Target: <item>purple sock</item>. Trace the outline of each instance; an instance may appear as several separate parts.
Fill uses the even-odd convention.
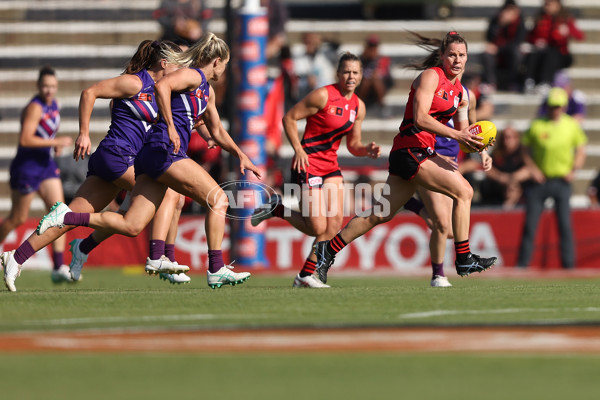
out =
[[[59,252],[53,251],[53,256],[54,270],[58,270],[57,269],[64,264],[64,254],[63,252]]]
[[[23,265],[23,263],[36,253],[35,252],[35,251],[31,245],[28,241],[25,241],[19,246],[15,252],[14,257],[16,261],[19,265]]]
[[[64,224],[66,225],[83,226],[89,226],[90,214],[88,213],[83,213],[69,212],[65,214],[64,219]]]
[[[224,263],[221,250],[208,250],[209,267],[208,268],[211,273],[215,273],[216,272],[224,266]]]
[[[419,215],[420,212],[424,206],[424,204],[419,200],[413,197],[411,197],[406,203],[404,206],[405,209],[411,211],[416,214]]]
[[[165,244],[164,256],[165,255],[170,260],[174,262],[175,260],[175,245],[173,244]]]
[[[90,234],[89,236],[82,240],[79,247],[80,251],[85,254],[89,254],[95,247],[99,245],[99,243],[95,241],[94,237],[93,239],[93,234]]]
[[[162,240],[150,240],[149,243],[149,258],[152,260],[156,260],[160,259],[161,256],[165,254],[165,242]]]
[[[444,276],[443,263],[433,263],[432,261],[432,268],[433,276],[437,276],[436,275],[440,276]]]

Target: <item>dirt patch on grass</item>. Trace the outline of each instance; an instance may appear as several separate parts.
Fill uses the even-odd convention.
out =
[[[197,353],[220,352],[229,353],[252,352],[452,352],[517,352],[540,353],[587,353],[600,354],[600,326],[559,326],[555,327],[472,327],[450,328],[403,328],[293,329],[204,331],[170,331],[152,332],[130,331],[116,332],[112,331],[82,332],[39,332],[0,335],[0,352],[140,352]]]

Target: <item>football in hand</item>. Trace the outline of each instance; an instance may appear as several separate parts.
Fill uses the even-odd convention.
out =
[[[484,146],[479,149],[474,149],[460,143],[460,148],[463,152],[467,153],[471,153],[481,151],[486,149],[490,144],[494,142],[496,137],[497,131],[496,127],[494,123],[489,121],[480,121],[471,125],[469,129],[470,133],[475,134],[483,139],[481,142]]]

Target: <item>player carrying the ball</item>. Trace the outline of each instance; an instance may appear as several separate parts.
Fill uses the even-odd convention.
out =
[[[399,209],[409,200],[419,186],[443,194],[453,199],[452,225],[455,244],[457,273],[462,276],[489,269],[497,261],[496,257],[484,258],[472,253],[469,246],[470,211],[473,189],[466,179],[444,158],[438,157],[434,149],[436,135],[453,138],[463,145],[476,149],[482,149],[482,138],[470,132],[467,123],[458,130],[445,125],[457,112],[459,121],[467,120],[468,104],[465,92],[458,78],[464,71],[467,60],[467,42],[458,32],[448,32],[442,40],[430,39],[417,35],[420,39],[416,44],[424,48],[434,45],[438,45],[419,65],[418,69],[424,71],[413,81],[400,131],[395,138],[389,158],[389,173],[387,181],[387,189],[374,207],[355,217],[331,240],[318,242],[315,246],[317,261],[316,269],[322,282],[326,284],[328,270],[332,266],[336,254],[352,241],[361,236],[377,225],[391,220]]]

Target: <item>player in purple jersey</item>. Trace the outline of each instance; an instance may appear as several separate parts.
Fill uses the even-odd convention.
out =
[[[58,87],[58,81],[54,70],[50,67],[43,67],[39,72],[39,77],[37,82],[38,92],[24,109],[21,115],[21,128],[17,153],[10,167],[10,181],[12,205],[10,213],[0,224],[0,242],[3,242],[8,234],[27,220],[32,200],[37,192],[49,209],[56,201],[63,201],[64,197],[62,184],[59,169],[51,154],[53,149],[55,154],[59,154],[63,148],[72,145],[72,139],[66,136],[56,137],[60,121],[59,105],[55,99]],[[54,266],[51,276],[53,283],[71,281],[68,266],[63,265],[63,255],[65,248],[65,239],[54,242],[53,249],[53,258]]]
[[[89,124],[95,98],[112,98],[111,125],[107,134],[90,158],[88,176],[69,205],[75,210],[85,212],[102,211],[122,189],[131,190],[135,183],[133,161],[142,146],[148,128],[156,121],[158,114],[153,87],[155,82],[167,73],[178,68],[165,60],[166,50],[178,51],[179,47],[171,42],[156,42],[147,39],[141,43],[122,75],[96,83],[82,92],[80,103],[80,133],[76,141],[74,156],[76,160],[90,154]],[[4,279],[9,290],[15,291],[14,280],[19,274],[20,266],[37,251],[61,236],[73,227],[52,230],[43,235],[32,234],[16,251],[2,253],[0,258],[4,267]],[[74,280],[79,280],[81,268],[89,252],[101,241],[111,235],[107,232],[94,232],[89,238],[72,242],[73,259],[71,265],[71,274]],[[159,270],[167,268],[172,272],[181,272],[181,268],[168,260],[161,260],[162,254],[170,252],[164,248],[157,257]],[[164,202],[171,201],[171,210],[179,200],[179,194],[171,191]]]
[[[215,96],[208,81],[218,81],[225,71],[230,55],[228,44],[209,32],[199,41],[183,53],[174,53],[167,59],[183,68],[164,77],[156,83],[155,89],[160,119],[150,132],[142,149],[135,159],[136,184],[132,193],[132,203],[125,216],[115,212],[93,213],[73,213],[64,203],[59,203],[40,222],[37,233],[42,234],[49,228],[69,225],[88,226],[98,229],[106,229],[129,236],[137,236],[151,220],[169,187],[189,197],[207,207],[206,228],[209,262],[207,274],[208,285],[213,288],[228,284],[234,285],[244,282],[251,274],[247,272],[237,273],[232,271],[233,266],[224,264],[221,249],[225,228],[225,217],[229,203],[225,192],[204,169],[185,155],[194,123],[202,117],[213,139],[225,150],[240,158],[240,172],[251,171],[260,179],[260,171],[240,149],[222,126],[215,104]]]

